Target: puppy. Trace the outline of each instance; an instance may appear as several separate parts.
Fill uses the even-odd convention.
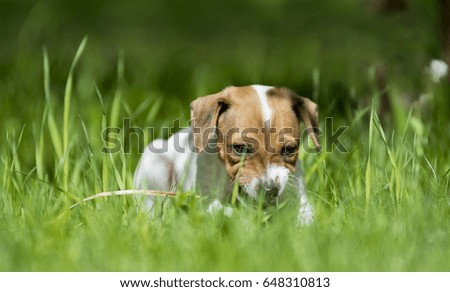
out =
[[[289,89],[257,85],[239,87],[228,87],[218,93],[198,98],[191,103],[191,127],[178,132],[166,140],[158,139],[149,144],[142,156],[134,177],[135,186],[139,189],[149,189],[165,191],[172,191],[177,189],[194,191],[203,195],[212,196],[215,200],[211,206],[217,208],[221,199],[229,195],[235,183],[239,185],[241,192],[252,198],[256,198],[263,193],[268,200],[281,198],[288,185],[299,199],[300,205],[298,220],[301,224],[309,224],[313,218],[313,212],[305,194],[302,170],[298,157],[301,133],[299,123],[303,122],[316,148],[320,150],[318,139],[318,118],[317,105],[307,98],[298,96]]]

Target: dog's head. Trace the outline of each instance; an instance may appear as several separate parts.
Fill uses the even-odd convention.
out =
[[[256,197],[260,189],[277,195],[281,194],[287,183],[289,174],[294,172],[300,146],[300,122],[304,123],[309,134],[316,147],[320,149],[318,138],[318,118],[317,105],[307,98],[298,96],[289,89],[255,85],[242,87],[229,87],[218,93],[198,98],[191,105],[191,115],[194,140],[194,145],[197,152],[206,151],[216,151],[223,162],[231,181],[237,181],[242,189],[252,197]]]

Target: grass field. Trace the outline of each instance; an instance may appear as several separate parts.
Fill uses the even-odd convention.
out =
[[[250,54],[244,42],[231,62],[223,51],[217,60],[209,55],[197,62],[192,55],[170,52],[177,62],[185,59],[187,63],[175,64],[157,58],[151,61],[153,67],[145,77],[137,75],[145,71],[125,49],[112,61],[98,52],[96,35],[62,51],[72,55],[58,52],[50,45],[45,50],[19,51],[8,74],[2,74],[0,86],[2,93],[0,167],[0,271],[450,271],[450,88],[448,83],[432,83],[423,72],[416,74],[422,81],[416,83],[413,74],[405,76],[388,75],[387,88],[392,106],[389,112],[380,112],[380,90],[376,85],[375,62],[346,75],[338,55],[328,57],[336,62],[328,67],[305,61],[299,79],[292,77],[296,66],[279,61],[283,54],[292,55],[293,51],[267,53],[264,48]],[[316,219],[311,226],[296,226],[296,204],[290,202],[278,209],[263,210],[257,206],[236,206],[232,217],[207,214],[203,200],[190,193],[178,193],[156,218],[152,218],[130,197],[120,196],[97,199],[69,208],[84,198],[99,192],[133,188],[132,178],[139,156],[139,147],[153,138],[146,133],[142,141],[123,127],[123,118],[129,119],[133,127],[154,127],[156,137],[168,137],[161,129],[180,117],[181,126],[187,126],[189,117],[189,102],[198,96],[215,92],[232,83],[250,84],[265,83],[290,86],[300,94],[309,96],[320,104],[320,126],[327,132],[325,117],[333,117],[333,130],[342,125],[348,127],[340,138],[348,151],[333,149],[316,154],[301,153],[309,199],[316,210]],[[115,154],[102,154],[102,131],[107,127],[118,127],[123,147]],[[331,144],[323,135],[321,143]],[[159,52],[152,52],[157,56],[167,56]],[[33,23],[32,13],[27,20]]]

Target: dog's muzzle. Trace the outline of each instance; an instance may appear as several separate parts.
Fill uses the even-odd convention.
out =
[[[280,195],[279,189],[276,187],[272,188],[264,188],[264,190],[263,190],[265,193],[265,197],[271,199],[276,197]]]
[[[265,187],[252,188],[248,186],[243,186],[245,187],[240,186],[239,188],[239,192],[247,195],[252,198],[257,199],[258,195],[262,195],[267,199],[272,199],[278,197],[280,194],[280,189],[277,187],[273,187],[269,188]]]
[[[286,167],[270,165],[263,176],[257,177],[252,179],[250,183],[243,186],[243,190],[252,198],[257,198],[259,194],[263,193],[266,197],[273,198],[281,195],[287,184],[289,175],[289,171]]]

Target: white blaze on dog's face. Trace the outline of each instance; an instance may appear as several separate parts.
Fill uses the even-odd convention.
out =
[[[314,142],[318,147],[317,137],[312,128],[317,126],[317,116],[316,105],[308,99],[300,97],[288,89],[256,85],[243,87],[229,87],[219,93],[197,99],[191,104],[192,111],[194,142],[197,151],[208,150],[207,143],[214,128],[217,135],[217,151],[226,168],[229,177],[232,181],[236,180],[244,191],[252,197],[256,197],[259,191],[263,190],[275,195],[280,195],[286,186],[290,173],[294,172],[297,159],[300,140],[300,122],[303,121],[308,128]]]

